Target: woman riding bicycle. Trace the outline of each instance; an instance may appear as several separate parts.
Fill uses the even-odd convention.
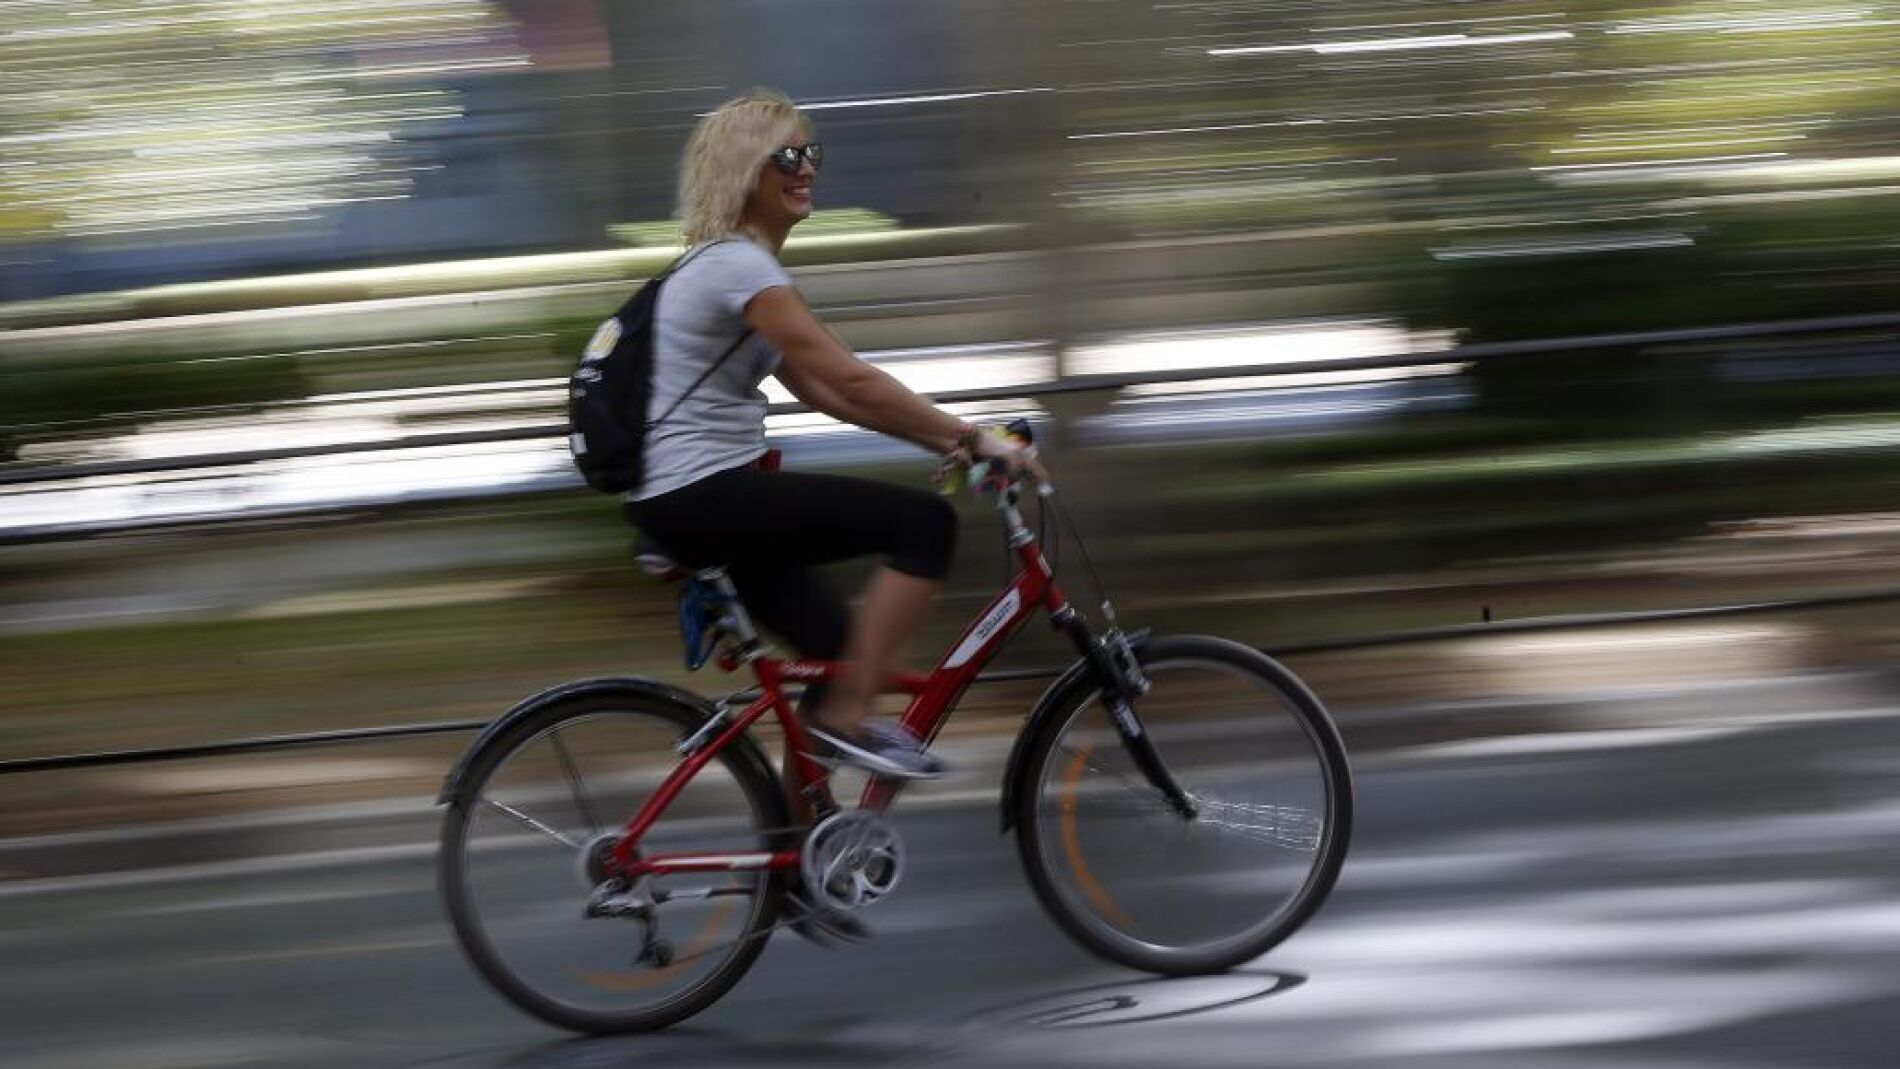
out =
[[[946,574],[955,540],[955,513],[937,494],[873,481],[765,470],[763,377],[773,374],[816,410],[938,451],[989,460],[1014,475],[1035,465],[1012,442],[974,430],[858,359],[814,318],[774,256],[792,227],[807,216],[821,156],[801,115],[781,96],[755,92],[714,111],[691,135],[682,169],[681,198],[689,252],[660,288],[654,324],[652,411],[678,410],[649,425],[644,481],[625,513],[685,565],[724,568],[750,612],[736,620],[750,648],[753,619],[784,636],[813,666],[764,655],[751,662],[759,694],[750,704],[714,703],[651,679],[613,678],[565,683],[524,700],[489,726],[445,780],[440,882],[458,942],[482,975],[512,1002],[550,1022],[592,1033],[667,1027],[709,1006],[740,980],[780,924],[821,944],[868,936],[857,910],[890,894],[904,870],[905,844],[887,815],[898,785],[875,777],[852,807],[837,804],[820,763],[788,745],[784,777],[775,775],[749,728],[770,713],[793,739],[822,733],[844,758],[886,777],[932,775],[937,766],[905,728],[869,721],[872,699]],[[1300,680],[1252,647],[1214,636],[1130,636],[1114,624],[1098,633],[1065,596],[1020,514],[1018,486],[1006,481],[995,498],[1020,569],[928,676],[905,677],[906,721],[933,735],[986,664],[1032,614],[1045,613],[1079,654],[1029,711],[1003,774],[1002,811],[1039,901],[1078,942],[1112,962],[1169,976],[1211,973],[1249,962],[1299,928],[1325,898],[1342,866],[1350,825],[1350,771],[1335,727]],[[816,567],[869,553],[884,557],[855,620]],[[781,683],[828,675],[833,685],[814,702],[809,732],[788,710]]]
[[[870,717],[877,688],[942,584],[956,541],[957,514],[942,498],[925,490],[842,476],[764,470],[766,400],[758,385],[770,374],[813,410],[944,454],[999,461],[1014,474],[1032,463],[1020,446],[949,415],[856,355],[816,318],[776,258],[791,229],[810,214],[822,153],[807,119],[782,95],[759,90],[734,99],[702,119],[686,144],[679,180],[679,209],[688,251],[660,291],[654,327],[654,380],[649,412],[673,412],[649,430],[644,483],[624,500],[626,517],[691,568],[724,565],[751,614],[808,658],[846,661],[847,673],[806,704],[814,735],[834,748],[839,758],[882,776],[918,778],[939,774],[941,765],[900,723]],[[816,566],[874,554],[883,556],[855,616]]]

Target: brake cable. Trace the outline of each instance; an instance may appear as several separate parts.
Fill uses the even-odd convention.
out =
[[[1080,552],[1090,583],[1098,597],[1105,621],[1110,629],[1119,630],[1119,622],[1105,586],[1089,552],[1079,528],[1066,504],[1052,487],[1045,487],[1039,493],[1039,497],[1054,502],[1059,524],[1067,526]]]

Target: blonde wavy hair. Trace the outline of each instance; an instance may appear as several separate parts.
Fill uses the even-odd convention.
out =
[[[745,202],[756,186],[762,164],[795,130],[811,136],[812,124],[787,97],[773,90],[757,89],[730,100],[700,120],[688,140],[681,162],[678,192],[678,213],[683,236],[688,246],[738,233]]]

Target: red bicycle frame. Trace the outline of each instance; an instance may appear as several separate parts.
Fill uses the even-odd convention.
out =
[[[636,859],[637,844],[688,781],[719,752],[769,711],[775,714],[785,734],[799,788],[827,808],[831,803],[825,770],[811,755],[810,737],[781,689],[784,682],[811,683],[833,679],[843,671],[839,662],[759,657],[752,660],[762,694],[706,742],[691,750],[627,824],[614,852],[616,867],[626,878],[690,872],[796,868],[800,862],[798,851],[656,855]],[[911,695],[901,722],[921,740],[933,741],[960,698],[995,653],[1039,607],[1055,615],[1068,605],[1035,541],[1017,521],[1010,540],[1022,566],[1010,585],[981,613],[929,675],[900,674],[887,678],[883,691]],[[890,805],[901,784],[885,778],[872,777],[861,795],[859,807],[881,810]]]

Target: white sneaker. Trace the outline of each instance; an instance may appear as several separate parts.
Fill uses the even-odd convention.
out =
[[[877,775],[905,779],[935,779],[943,774],[945,766],[941,760],[925,750],[923,742],[900,723],[884,719],[866,721],[857,737],[853,738],[814,722],[809,727],[811,734],[829,745],[840,760]]]

